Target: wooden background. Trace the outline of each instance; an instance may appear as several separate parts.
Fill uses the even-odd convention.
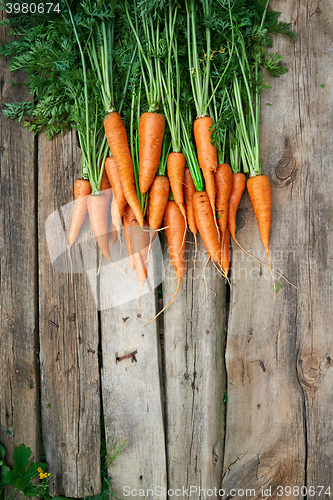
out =
[[[214,494],[199,492],[199,488],[224,488],[223,498],[253,498],[270,497],[261,491],[271,487],[271,498],[288,498],[280,487],[323,486],[311,498],[330,498],[326,488],[333,490],[333,416],[332,281],[333,261],[332,202],[333,38],[332,1],[271,0],[270,7],[283,12],[281,19],[292,23],[300,38],[295,42],[277,37],[276,46],[285,57],[289,72],[278,80],[267,78],[272,88],[262,93],[261,144],[263,170],[271,179],[273,198],[271,250],[273,264],[298,286],[298,291],[284,282],[274,301],[269,272],[233,246],[230,304],[228,308],[225,282],[210,265],[205,272],[211,293],[193,273],[193,241],[187,241],[187,272],[175,303],[165,312],[163,321],[147,324],[158,309],[157,294],[153,290],[142,297],[141,311],[137,300],[98,311],[95,298],[122,288],[126,279],[114,268],[103,266],[110,286],[101,285],[103,278],[92,271],[98,259],[95,242],[88,238],[80,243],[91,273],[61,273],[52,265],[47,245],[45,224],[48,216],[72,201],[73,185],[80,169],[80,152],[74,131],[50,142],[42,135],[34,138],[25,127],[0,116],[1,216],[0,407],[0,439],[10,460],[15,447],[22,443],[32,448],[34,459],[40,459],[42,442],[49,466],[51,495],[78,497],[99,494],[101,486],[100,465],[101,436],[126,444],[109,470],[115,494],[124,499],[124,485],[132,489],[197,487],[191,498],[219,498]],[[238,216],[238,239],[248,251],[265,260],[255,217],[245,194]],[[1,110],[5,103],[30,98],[25,87],[12,87],[8,81],[23,82],[22,74],[8,75],[8,61],[0,60]],[[176,277],[170,265],[163,282],[163,300],[165,305],[173,295]],[[200,247],[197,262],[197,274],[202,278],[206,252]],[[116,363],[117,357],[137,350],[136,363],[128,359]],[[54,231],[52,246],[61,248],[61,242]],[[0,40],[8,40],[8,31],[1,27]],[[145,498],[166,498],[149,493]],[[126,281],[126,287],[135,287],[134,282]],[[294,498],[303,497],[295,489]]]

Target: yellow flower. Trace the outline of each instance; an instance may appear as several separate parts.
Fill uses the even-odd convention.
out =
[[[47,473],[43,471],[41,467],[40,467],[37,469],[39,473],[39,478],[42,479],[46,478],[48,475]]]

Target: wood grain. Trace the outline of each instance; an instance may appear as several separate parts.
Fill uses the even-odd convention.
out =
[[[60,207],[72,201],[74,180],[79,175],[81,155],[76,140],[76,132],[72,131],[48,141],[43,134],[39,136],[38,164],[39,168],[39,208],[38,212],[39,230],[39,281],[40,327],[41,393],[43,442],[50,473],[50,494],[72,497],[81,497],[98,494],[101,488],[100,465],[100,393],[98,359],[98,346],[99,340],[97,306],[94,296],[97,297],[97,258],[96,243],[86,230],[87,238],[81,237],[82,255],[85,251],[84,267],[95,269],[89,280],[86,273],[71,273],[67,249],[67,234],[63,228],[64,224],[69,229],[70,219],[67,206]],[[80,271],[81,266],[79,247],[75,246],[72,253],[74,271]],[[51,259],[55,250],[60,254],[58,259]],[[85,226],[89,227],[88,219]]]
[[[39,380],[38,371],[38,362],[37,241],[37,216],[36,181],[37,171],[35,159],[36,153],[36,144],[34,138],[22,124],[7,119],[0,112],[0,176],[1,184],[0,207],[0,282],[1,294],[0,327],[0,442],[4,445],[6,453],[6,462],[12,466],[13,449],[23,443],[31,448],[33,461],[40,458]],[[9,78],[16,83],[24,83],[25,78],[22,73],[9,74],[8,61],[2,58],[0,62],[0,85],[1,109],[5,109],[5,103],[29,99],[28,91],[23,87],[12,87]],[[8,28],[0,25],[0,40],[9,43]],[[5,17],[4,11],[0,11],[0,20]]]
[[[226,307],[225,300],[225,282],[211,262],[205,267],[208,255],[199,236],[195,267],[194,266],[195,247],[193,239],[188,235],[189,240],[186,245],[186,270],[180,290],[173,304],[164,311],[164,346],[165,368],[166,418],[167,452],[168,460],[168,488],[175,489],[198,487],[197,491],[193,490],[191,498],[202,498],[198,488],[211,489],[220,487],[223,459],[224,437],[224,405],[223,401],[226,385],[224,360]],[[172,298],[177,284],[175,272],[170,261],[169,253],[165,239],[165,247],[164,258],[167,271],[163,284],[163,301],[165,306]],[[204,275],[208,288],[203,283]],[[218,498],[216,494],[210,498]]]
[[[137,490],[138,497],[140,489],[145,491],[145,498],[152,499],[157,497],[151,491],[147,493],[147,489],[167,487],[166,463],[162,397],[161,390],[159,341],[156,321],[147,324],[156,315],[155,278],[154,265],[150,257],[148,264],[149,283],[151,292],[146,285],[139,306],[140,285],[137,281],[135,271],[131,273],[126,257],[125,238],[123,234],[122,252],[118,243],[112,247],[112,260],[121,265],[127,277],[115,267],[109,264],[101,270],[100,299],[104,309],[101,313],[102,351],[103,358],[102,373],[102,387],[106,440],[109,449],[110,440],[117,441],[116,447],[111,454],[126,440],[124,447],[109,469],[109,474],[112,478],[112,488],[117,498],[124,498],[124,487]],[[116,360],[134,352],[135,359],[131,356],[124,359]],[[161,498],[167,498],[163,492]]]
[[[292,23],[299,36],[297,42],[278,37],[276,47],[285,57],[290,72],[278,79],[269,79],[272,89],[262,93],[261,144],[263,171],[271,178],[273,202],[271,241],[272,263],[300,288],[296,290],[279,279],[283,286],[274,299],[267,269],[246,258],[237,249],[233,258],[233,282],[227,348],[228,395],[226,451],[223,486],[227,493],[230,488],[255,488],[258,496],[263,485],[272,487],[272,498],[277,498],[277,486],[329,486],[332,482],[332,370],[332,338],[327,334],[332,322],[331,283],[332,263],[330,220],[333,208],[331,193],[333,182],[331,154],[332,78],[330,68],[333,37],[331,8],[321,2],[272,1],[269,6],[283,12],[281,19]],[[265,256],[252,210],[247,197],[242,207],[246,222],[238,234],[239,240],[248,251],[265,260]]]

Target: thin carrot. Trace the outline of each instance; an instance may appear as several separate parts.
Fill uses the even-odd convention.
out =
[[[129,149],[125,127],[121,118],[117,112],[114,111],[107,114],[104,120],[104,126],[107,139],[109,145],[116,162],[124,196],[134,212],[137,220],[142,227],[143,224],[143,216],[142,211],[135,188],[133,168],[133,164]]]
[[[231,235],[235,240],[236,226],[236,214],[240,200],[244,191],[246,181],[244,173],[233,173],[233,180],[232,189],[229,201],[228,226]]]
[[[269,247],[269,241],[271,225],[271,209],[272,205],[271,188],[269,180],[266,175],[263,174],[248,178],[247,187],[250,197],[255,215],[258,223],[260,235],[268,258],[270,270],[271,270],[271,261]]]
[[[93,194],[88,197],[87,204],[91,226],[101,252],[104,257],[111,261],[111,257],[109,248],[108,227],[108,218],[111,193],[111,189],[105,187],[106,191],[102,191],[97,194]]]
[[[146,280],[148,275],[148,251],[150,242],[149,231],[147,230],[142,230],[136,219],[132,219],[128,227],[129,237],[130,246],[138,279],[142,286],[141,291]],[[144,221],[144,227],[148,229],[148,225],[147,221]]]
[[[69,250],[76,240],[79,234],[82,225],[85,219],[87,212],[87,198],[91,193],[91,186],[89,181],[84,179],[76,179],[74,186],[74,199],[75,199],[72,218],[71,226],[69,234]]]
[[[130,205],[127,205],[124,210],[123,215],[123,222],[126,241],[127,250],[129,259],[130,269],[133,270],[135,266],[133,257],[130,244],[129,232],[128,228],[133,219],[135,219],[135,215]]]
[[[184,204],[184,190],[185,172],[185,168],[186,162],[184,154],[180,152],[173,152],[169,153],[167,161],[167,170],[172,192],[173,194],[174,200],[177,204],[185,220],[186,220],[186,214]]]
[[[156,231],[160,228],[163,218],[168,201],[169,194],[170,188],[169,179],[165,176],[160,175],[156,176],[150,189],[149,202],[149,210],[148,219],[149,227]]]
[[[217,167],[217,150],[215,146],[211,143],[211,139],[212,131],[208,130],[212,127],[213,123],[212,118],[208,116],[204,116],[196,119],[193,126],[194,134],[197,150],[199,164],[203,171],[208,170],[215,171]]]
[[[211,170],[205,169],[207,170],[202,170],[205,181],[205,185],[207,194],[208,195],[212,210],[215,225],[218,231],[219,228],[216,220],[215,207],[216,192],[215,181],[214,172]]]
[[[114,225],[118,235],[120,238],[121,230],[121,224],[123,212],[127,202],[123,192],[120,179],[116,162],[113,156],[106,158],[105,165],[105,170],[108,178],[111,185],[113,194],[113,198],[111,204],[111,210],[112,224]]]
[[[184,260],[185,254],[185,244],[184,233],[186,230],[185,220],[178,206],[175,201],[168,201],[164,217],[165,232],[167,237],[171,261],[175,270],[177,279],[177,285],[176,290],[172,299],[163,309],[164,310],[173,302],[180,288],[182,278],[185,271],[185,264]]]
[[[194,216],[193,203],[192,197],[196,190],[191,174],[190,169],[185,167],[184,193],[185,199],[186,212],[189,228],[195,237],[197,233],[197,227]]]
[[[222,268],[227,278],[229,270],[230,262],[230,232],[228,228],[228,226],[225,230],[222,247]]]
[[[193,194],[193,204],[195,220],[201,237],[206,248],[210,256],[214,262],[221,262],[221,245],[219,242],[219,237],[218,230],[216,227],[208,195],[206,191],[199,192],[199,191]]]
[[[219,164],[217,169],[215,173],[216,197],[216,205],[217,219],[220,230],[222,236],[222,240],[227,227],[228,221],[229,200],[231,195],[233,178],[231,167],[227,164]]]
[[[102,178],[101,188],[103,192],[105,190],[110,190],[110,192],[107,193],[107,194],[111,199],[111,184],[110,183],[106,172],[104,167]]]
[[[140,152],[139,169],[139,182],[140,190],[142,194],[146,193],[152,184],[159,165],[159,162],[162,148],[165,126],[165,121],[164,116],[159,113],[151,112],[146,112],[140,116],[138,132],[139,132],[139,148]]]

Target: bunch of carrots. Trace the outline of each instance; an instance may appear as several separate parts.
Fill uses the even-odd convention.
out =
[[[230,264],[230,234],[236,242],[236,212],[246,184],[250,196],[270,268],[269,238],[271,223],[271,191],[268,177],[261,172],[259,137],[260,94],[265,85],[263,76],[266,69],[276,77],[286,72],[279,54],[267,53],[266,47],[272,45],[271,33],[279,33],[294,37],[289,24],[278,22],[279,13],[268,10],[268,0],[253,2],[246,0],[186,0],[180,6],[177,1],[127,0],[121,5],[113,1],[103,4],[95,0],[86,0],[72,7],[65,0],[62,5],[62,15],[66,32],[74,50],[72,76],[75,85],[59,77],[59,84],[72,103],[67,114],[60,106],[51,109],[53,126],[57,115],[57,132],[65,124],[77,128],[82,152],[81,177],[75,181],[74,195],[75,201],[69,237],[69,250],[75,242],[87,213],[102,256],[111,261],[108,219],[111,211],[111,241],[120,236],[123,225],[131,269],[135,269],[142,288],[146,281],[148,254],[161,228],[166,232],[171,260],[178,280],[172,303],[177,295],[185,269],[184,257],[187,229],[196,237],[198,230],[209,256],[223,276],[227,278]],[[28,113],[34,118],[27,124],[37,132],[39,124],[47,123],[47,107],[45,102],[42,116],[36,104]],[[13,69],[23,68],[35,78],[30,80],[36,85],[36,64],[29,69],[29,58],[24,59],[21,50]],[[12,106],[8,111],[8,116],[18,118],[19,109]],[[48,30],[48,23],[56,22],[51,16],[43,21],[43,29]],[[3,55],[14,55],[16,49],[7,47]]]

